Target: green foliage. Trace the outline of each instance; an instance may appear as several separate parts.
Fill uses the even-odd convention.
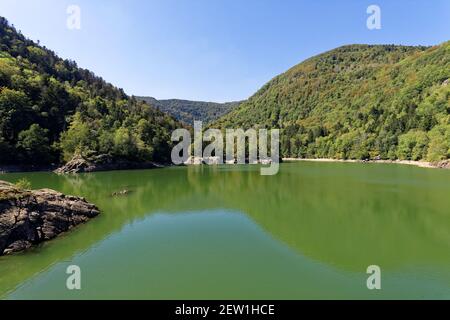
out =
[[[0,131],[5,140],[10,141],[16,141],[19,132],[24,129],[28,118],[30,117],[30,102],[26,94],[23,91],[6,88],[0,88]]]
[[[214,123],[210,127],[281,128],[281,153],[283,157],[358,159],[403,159],[436,161],[449,158],[448,129],[450,122],[450,41],[434,47],[411,47],[387,45],[354,45],[342,47],[309,59],[270,81],[248,100]]]
[[[186,124],[193,126],[195,120],[204,122],[206,124],[218,119],[228,113],[240,104],[241,102],[218,103],[182,100],[176,99],[160,100],[150,97],[137,97],[138,100],[144,101],[154,106],[160,110],[173,116],[177,119]]]
[[[9,25],[6,19],[0,17],[0,164],[40,164],[47,165],[53,162],[68,161],[76,153],[94,156],[108,155],[110,159],[125,158],[131,161],[168,161],[171,147],[170,134],[173,129],[180,126],[174,119],[151,106],[126,95],[123,91],[106,82],[89,71],[77,67],[75,62],[61,59],[53,52],[29,40]]]
[[[52,158],[52,151],[49,144],[48,134],[49,130],[41,128],[38,124],[32,124],[28,130],[20,131],[18,139],[17,148],[22,152],[19,154],[27,156],[23,159],[21,159],[22,162],[32,164],[36,163],[40,164],[44,164],[50,162]]]
[[[407,133],[399,136],[399,142],[397,154],[400,160],[412,160],[416,161],[427,157],[427,152],[429,141],[427,133],[422,131],[412,130]]]
[[[23,178],[21,179],[15,183],[15,187],[16,187],[21,190],[30,190],[32,187],[31,182],[25,178]]]
[[[62,133],[60,141],[60,146],[63,151],[64,160],[69,161],[75,154],[86,155],[89,151],[94,150],[93,145],[96,141],[95,137],[91,131],[89,124],[83,120],[81,115],[78,111],[74,116],[71,122],[68,130]]]
[[[137,151],[136,141],[135,141],[133,136],[127,128],[121,127],[115,131],[114,138],[114,142],[113,151],[116,156],[124,158],[131,158]]]
[[[0,137],[0,163],[12,163],[14,157],[13,152],[14,151],[12,147],[6,142],[5,141],[3,137]]]
[[[438,126],[432,129],[429,134],[430,140],[427,157],[428,161],[438,161],[450,158],[450,125],[443,126]]]

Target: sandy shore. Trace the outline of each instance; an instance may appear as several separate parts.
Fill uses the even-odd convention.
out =
[[[433,168],[450,169],[450,160],[438,162],[414,161],[404,160],[371,160],[367,161],[359,160],[353,160],[331,159],[324,158],[312,159],[290,158],[283,158],[282,161],[295,161],[318,162],[338,162],[361,163],[378,163],[395,164],[412,165],[424,168]]]

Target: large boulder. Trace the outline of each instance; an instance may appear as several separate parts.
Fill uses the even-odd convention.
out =
[[[89,203],[83,198],[72,196],[67,196],[54,190],[46,189],[34,191],[20,189],[7,182],[0,181],[0,255],[8,254],[26,249],[32,246],[54,238],[80,224],[86,222],[99,214],[98,208],[94,205]]]
[[[95,164],[91,161],[90,161],[79,155],[75,155],[72,159],[63,166],[55,170],[55,173],[61,174],[68,173],[74,173],[91,172],[96,171],[96,164]]]

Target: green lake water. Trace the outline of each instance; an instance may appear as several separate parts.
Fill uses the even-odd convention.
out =
[[[450,171],[419,168],[410,166],[377,164],[326,163],[283,163],[277,176],[261,176],[258,166],[221,166],[183,167],[138,171],[122,171],[66,176],[59,176],[49,173],[3,174],[0,179],[14,182],[26,176],[34,188],[52,188],[67,194],[82,196],[99,206],[102,212],[100,216],[60,237],[21,254],[0,257],[0,297],[4,299],[281,299],[450,299]],[[66,267],[77,264],[81,269],[82,289],[71,291],[66,288]],[[381,290],[367,290],[368,265],[378,265],[381,269]],[[125,189],[131,190],[130,195],[113,197],[112,193]]]

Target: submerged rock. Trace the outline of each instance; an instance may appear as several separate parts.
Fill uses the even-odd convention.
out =
[[[131,192],[130,190],[126,189],[123,190],[111,193],[113,194],[111,195],[115,197],[118,196],[125,196],[130,194]]]
[[[54,190],[46,189],[32,191],[26,190],[22,190],[7,182],[0,181],[0,255],[8,254],[24,250],[32,246],[54,238],[80,224],[86,222],[99,214],[98,208],[94,205],[89,203],[83,198],[72,196],[67,196]]]

